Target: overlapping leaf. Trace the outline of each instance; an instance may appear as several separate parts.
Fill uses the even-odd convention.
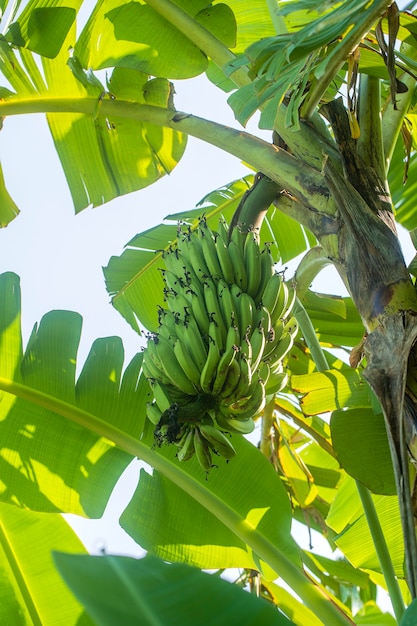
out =
[[[200,218],[204,215],[210,227],[216,231],[221,216],[229,222],[240,201],[252,182],[252,175],[233,182],[208,194],[200,201],[195,209],[167,216],[168,223],[154,227],[134,237],[127,245],[127,249],[118,257],[112,257],[104,271],[107,289],[112,298],[112,303],[135,330],[139,330],[139,323],[149,330],[156,330],[158,323],[158,305],[163,305],[163,284],[160,270],[163,266],[162,256],[164,251],[177,242],[177,221],[186,221],[192,228],[196,227]],[[291,218],[275,209],[264,220],[261,231],[261,242],[274,242],[278,245],[270,247],[274,257],[284,262],[304,251],[312,240],[308,241],[305,229]]]
[[[285,490],[272,467],[254,446],[241,437],[235,437],[236,458],[229,464],[223,463],[207,478],[196,460],[181,464],[176,460],[176,446],[155,450],[152,428],[146,417],[146,403],[150,398],[150,388],[141,373],[142,353],[135,356],[122,375],[123,349],[119,338],[102,339],[95,342],[77,380],[75,380],[77,347],[80,338],[81,318],[75,313],[60,311],[49,312],[34,330],[23,355],[20,334],[20,295],[18,278],[13,274],[0,275],[0,401],[1,469],[0,498],[3,502],[39,511],[68,512],[95,517],[101,515],[116,481],[134,454],[155,466],[160,471],[141,480],[138,493],[148,495],[135,498],[123,516],[133,536],[142,533],[146,547],[155,552],[165,546],[172,560],[190,560],[192,553],[208,567],[226,567],[246,563],[251,567],[259,567],[258,542],[269,546],[260,550],[268,563],[270,549],[279,558],[288,559],[291,553],[297,562],[297,549],[290,536],[291,510]],[[170,548],[164,545],[168,533]],[[169,514],[164,508],[169,500]],[[195,545],[202,546],[196,554]]]
[[[85,626],[93,626],[92,622],[59,575],[53,562],[51,551],[57,550],[81,554],[85,553],[85,548],[61,515],[25,511],[0,503],[0,579],[2,591],[2,600],[0,604],[0,620],[2,624],[24,625],[41,624],[57,624],[64,623],[69,626],[76,626],[82,623]]]
[[[219,521],[215,510],[210,511],[169,480],[158,471],[150,475],[143,471],[135,494],[120,518],[121,526],[142,546],[163,559],[171,561],[181,561],[203,568],[243,567],[260,568],[260,562],[253,550],[237,537],[233,529],[227,527]],[[184,464],[184,471],[193,476],[198,485],[213,492],[219,498],[220,506],[231,508],[240,518],[269,540],[297,562],[298,551],[290,536],[291,512],[288,496],[272,467],[253,445],[240,436],[233,436],[233,444],[238,454],[229,464],[221,458],[216,458],[216,466],[206,479],[195,458]],[[158,454],[175,462],[175,449],[162,448]],[[265,571],[270,576],[270,568]]]
[[[368,15],[374,15],[375,21],[379,16],[375,11],[376,3],[371,3],[361,0],[354,2],[348,0],[335,6],[316,8],[316,3],[313,10],[304,3],[285,3],[277,10],[283,21],[282,31],[274,36],[266,36],[256,41],[246,49],[244,57],[236,60],[235,67],[248,62],[253,80],[252,84],[241,88],[228,99],[239,121],[244,124],[259,107],[263,107],[262,128],[273,128],[274,113],[286,97],[287,111],[286,125],[298,127],[298,112],[305,100],[310,98],[310,91],[319,102],[334,79],[339,82],[338,72],[350,53],[360,42],[364,34],[363,27]],[[372,61],[378,65],[378,71],[383,70],[383,63],[375,56]],[[313,93],[317,83],[319,92]],[[380,6],[381,13],[384,7],[381,1]],[[336,95],[332,89],[332,97]]]
[[[34,510],[53,512],[69,512],[98,518],[103,512],[114,485],[131,459],[130,455],[116,448],[108,441],[71,423],[55,412],[6,392],[2,390],[0,408],[1,462],[0,500]],[[77,351],[81,330],[81,317],[73,312],[55,311],[47,314],[33,332],[23,355],[20,334],[20,303],[19,280],[15,274],[0,275],[0,351],[0,376],[3,386],[14,380],[28,389],[36,389],[52,400],[57,398],[70,406],[74,405],[86,411],[91,411],[139,436],[143,423],[147,384],[137,384],[141,359],[133,359],[122,378],[123,348],[120,340],[113,338],[96,340],[77,382],[75,376]]]
[[[360,568],[381,572],[380,565],[371,536],[369,527],[361,505],[354,481],[347,476],[338,490],[327,519],[327,524],[338,533],[335,543],[353,565]],[[396,575],[402,578],[404,574],[404,549],[401,531],[401,522],[397,496],[372,496],[382,529],[390,554]]]
[[[206,55],[183,34],[167,20],[144,2],[126,2],[122,0],[99,0],[75,46],[75,53],[79,58],[84,68],[128,67],[158,77],[182,79],[198,75],[205,71],[208,62]],[[191,3],[181,0],[177,4],[228,46],[233,46],[235,41],[235,22],[233,14],[227,5],[219,4],[213,6],[206,0],[198,0]]]
[[[114,70],[108,87],[104,87],[90,71],[85,73],[76,57],[68,57],[76,39],[74,19],[82,0],[58,3],[50,0],[32,0],[9,28],[7,37],[0,40],[0,70],[14,91],[3,91],[2,97],[13,98],[17,102],[23,98],[36,98],[40,95],[47,100],[60,98],[88,100],[96,100],[96,110],[93,116],[74,113],[52,113],[47,116],[57,152],[62,164],[77,212],[91,205],[98,206],[116,197],[142,188],[153,183],[174,168],[182,156],[186,146],[186,138],[182,133],[154,125],[116,117],[109,119],[100,114],[101,98],[110,97],[106,88],[112,90],[110,96],[165,107],[172,107],[172,86],[163,78],[148,80],[148,75],[136,70],[122,67]],[[3,212],[9,221],[15,208],[4,191],[5,206]],[[42,54],[43,75],[40,70],[38,60],[29,50]],[[14,51],[15,46],[20,47],[20,58]]]
[[[290,626],[294,623],[287,619],[270,604],[219,578],[179,564],[170,565],[149,555],[140,560],[117,556],[96,557],[83,555],[70,555],[57,553],[54,557],[60,572],[76,596],[84,605],[97,624],[104,626],[147,624],[179,624],[191,626],[196,623],[196,615],[202,616],[206,625],[227,626],[232,622],[237,622],[243,626],[251,626],[255,624],[268,624],[272,626]]]

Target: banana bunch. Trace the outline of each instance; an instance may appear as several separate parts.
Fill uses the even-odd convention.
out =
[[[147,416],[155,425],[155,444],[172,443],[178,446],[178,459],[183,462],[195,455],[205,471],[210,470],[212,453],[231,459],[236,452],[224,432],[246,434],[254,429],[253,417],[264,409],[267,395],[276,393],[285,387],[287,380],[282,361],[291,348],[298,329],[296,321],[291,315],[295,294],[274,270],[274,262],[267,245],[261,250],[255,232],[243,233],[235,227],[230,234],[226,222],[221,222],[217,232],[212,232],[203,218],[195,231],[179,228],[178,245],[164,253],[164,292],[166,307],[159,310],[159,329],[148,340],[144,355],[143,369],[153,391],[154,401],[148,404]]]

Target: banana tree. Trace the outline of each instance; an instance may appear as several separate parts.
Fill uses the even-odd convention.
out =
[[[164,299],[161,264],[178,239],[178,221],[195,231],[202,219],[215,231],[220,218],[241,229],[258,228],[261,243],[270,242],[275,261],[284,263],[304,253],[293,278],[285,278],[296,294],[294,311],[300,331],[285,360],[290,382],[271,397],[256,419],[261,426],[259,449],[239,434],[230,435],[235,458],[221,459],[207,477],[194,457],[180,464],[174,446],[155,447],[154,428],[146,414],[153,392],[145,377],[142,352],[125,365],[122,343],[115,337],[96,341],[77,376],[77,351],[81,330],[81,316],[57,310],[46,315],[22,347],[19,278],[10,272],[0,276],[0,384],[2,420],[1,476],[2,568],[8,593],[2,614],[9,624],[19,611],[29,623],[55,623],[60,609],[49,606],[36,580],[44,570],[55,581],[57,567],[79,601],[62,589],[68,609],[65,623],[136,623],[139,616],[149,624],[161,620],[172,605],[182,621],[196,620],[183,584],[180,596],[173,592],[173,579],[188,581],[197,592],[204,581],[185,569],[166,570],[151,559],[136,563],[105,556],[50,555],[50,550],[82,551],[57,514],[63,512],[99,518],[120,475],[135,456],[152,465],[153,474],[143,471],[135,493],[119,523],[149,553],[171,562],[181,562],[201,569],[243,568],[242,581],[276,608],[271,613],[263,601],[241,606],[239,622],[264,619],[281,624],[415,623],[417,562],[413,480],[415,447],[417,298],[414,284],[415,262],[407,269],[396,232],[396,221],[414,234],[415,151],[416,17],[389,0],[363,0],[320,3],[309,0],[277,2],[230,0],[228,4],[163,0],[136,1],[98,0],[78,34],[76,24],[81,2],[29,1],[25,6],[4,4],[3,33],[0,39],[1,117],[44,112],[71,192],[76,212],[143,188],[170,172],[181,159],[189,134],[245,161],[253,173],[208,193],[196,208],[167,217],[163,224],[133,236],[122,255],[111,258],[103,273],[113,305],[136,331],[156,332]],[[176,109],[174,81],[203,74],[231,96],[227,100],[242,128],[256,111],[261,129],[270,131],[270,141]],[[293,519],[321,533],[342,558],[332,560],[300,548],[290,533]],[[327,264],[334,264],[350,295],[340,298],[311,291],[312,280]],[[36,564],[21,549],[27,539],[15,530],[38,525],[48,529]],[[1,177],[0,221],[5,227],[19,212]],[[376,586],[387,588],[395,617],[382,613],[376,602]],[[228,603],[237,603],[228,592],[210,583],[211,592]],[[158,584],[165,593],[143,594],[146,579],[154,591]],[[280,576],[297,595],[290,594],[274,582]],[[95,580],[89,594],[83,571]],[[341,358],[331,349],[340,347],[349,358]],[[199,606],[211,616],[212,602]]]

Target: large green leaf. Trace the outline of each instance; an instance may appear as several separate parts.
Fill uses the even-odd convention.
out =
[[[132,457],[97,435],[72,424],[57,413],[3,391],[0,394],[1,471],[0,500],[35,510],[57,512],[61,511],[96,517],[102,514],[114,485]],[[84,410],[95,412],[115,423],[120,420],[126,429],[139,436],[143,424],[147,385],[144,381],[137,385],[141,359],[133,359],[122,379],[123,349],[120,340],[113,338],[99,340],[94,344],[76,384],[75,380],[76,358],[81,329],[81,317],[73,312],[55,311],[47,314],[33,331],[24,355],[22,351],[20,332],[20,297],[18,276],[8,273],[0,276],[0,378],[7,387],[7,381],[14,381],[29,390],[36,389],[49,398],[57,398],[69,405],[75,405]]]
[[[210,626],[227,626],[232,623],[238,623],[244,626],[267,624],[271,626],[289,626],[293,624],[270,604],[219,578],[181,564],[168,564],[151,556],[147,556],[140,560],[119,556],[108,556],[100,557],[55,553],[54,559],[61,574],[78,599],[82,602],[98,626],[124,626],[178,624],[191,626],[197,622]]]
[[[240,122],[245,124],[251,115],[260,107],[268,104],[271,111],[266,116],[264,110],[263,127],[273,128],[274,113],[287,96],[287,115],[286,126],[294,125],[298,129],[298,110],[304,102],[312,97],[316,105],[339,72],[341,66],[355,47],[389,4],[389,2],[367,2],[367,0],[346,0],[336,5],[332,4],[321,7],[319,13],[310,10],[301,3],[288,2],[281,5],[276,12],[281,20],[281,31],[273,36],[260,38],[245,50],[245,59],[238,58],[235,65],[239,66],[246,61],[249,65],[254,85],[245,86],[233,94],[228,100]],[[289,15],[294,19],[290,30],[286,24],[285,17]],[[269,125],[265,123],[267,117],[271,120]],[[300,9],[301,16],[296,15]]]
[[[99,114],[101,98],[110,97],[103,86],[82,71],[76,58],[72,60],[73,74],[68,65],[68,57],[65,47],[55,60],[43,59],[43,65],[50,95],[66,97],[93,97],[97,99],[97,115],[90,117],[80,114],[54,113],[47,116],[57,152],[60,158],[71,192],[76,212],[90,205],[95,206],[102,204],[118,196],[146,187],[171,171],[180,159],[186,147],[186,137],[181,133],[165,128],[117,117],[109,119]],[[109,85],[111,97],[125,99],[160,106],[171,106],[171,84],[159,78],[149,82],[146,74],[127,68],[116,68],[112,74]]]
[[[351,298],[347,297],[332,296],[325,294],[316,293],[309,290],[301,300],[308,313],[312,322],[314,329],[320,342],[329,344],[340,347],[345,346],[352,347],[357,345],[363,336],[364,330],[361,319]]]
[[[77,12],[82,4],[82,0],[31,0],[24,8],[17,20],[11,23],[6,34],[6,39],[15,46],[23,47],[46,57],[53,58],[57,56],[75,20]]]
[[[355,567],[381,572],[379,561],[357,490],[355,481],[346,475],[344,480],[339,486],[326,521],[328,525],[339,534],[334,540],[337,546],[351,563]],[[395,572],[401,579],[404,575],[404,548],[401,529],[401,522],[397,496],[372,495],[378,517],[390,554]]]
[[[5,186],[4,178],[2,169],[0,164],[0,227],[5,227],[19,214],[19,210],[7,190]]]
[[[0,39],[0,70],[15,92],[3,90],[2,98],[12,99],[16,105],[30,97],[34,101],[42,97],[44,102],[55,101],[53,110],[60,109],[56,99],[96,101],[94,115],[62,112],[48,114],[47,118],[54,141],[72,196],[76,212],[90,206],[98,206],[118,196],[146,187],[171,171],[183,155],[186,145],[185,134],[167,128],[116,116],[111,119],[101,114],[101,105],[103,98],[114,98],[130,100],[159,107],[172,107],[173,86],[164,79],[149,79],[148,75],[135,70],[121,67],[114,70],[106,87],[89,71],[84,73],[77,58],[69,55],[69,50],[75,41],[75,26],[71,25],[62,45],[51,35],[39,37],[33,30],[34,43],[20,49],[20,58],[13,52],[13,46],[4,39]],[[28,49],[42,46],[48,47],[42,53],[51,57],[60,49],[54,58],[42,57],[43,75],[40,70],[38,60]],[[9,220],[16,208],[3,190],[3,212]],[[30,6],[21,16],[23,25],[31,21],[34,10],[29,11]],[[75,12],[80,4],[79,0],[72,0],[67,9]],[[49,11],[47,6],[38,9]]]
[[[144,2],[126,2],[122,0],[99,0],[75,46],[75,53],[79,58],[84,68],[98,69],[117,66],[128,67],[158,77],[182,79],[198,75],[205,71],[208,62],[205,54],[183,34],[168,21]],[[181,0],[176,3],[227,45],[233,45],[235,38],[235,22],[233,14],[227,6],[222,4],[213,6],[206,0]]]
[[[107,289],[112,298],[113,305],[126,319],[135,330],[139,330],[139,323],[149,330],[156,330],[158,323],[158,305],[163,305],[163,284],[160,269],[164,267],[162,256],[164,251],[177,242],[177,221],[185,221],[195,228],[203,214],[212,229],[216,231],[220,217],[230,221],[240,201],[252,182],[254,177],[250,176],[235,181],[208,194],[198,203],[197,207],[189,211],[168,215],[166,219],[168,223],[159,225],[139,234],[128,242],[126,250],[118,257],[112,257],[104,271]],[[274,242],[278,245],[270,247],[273,256],[284,263],[305,250],[308,245],[305,229],[292,219],[277,210],[273,210],[265,219],[261,229],[261,242]]]
[[[259,569],[259,557],[234,532],[219,521],[216,516],[158,472],[151,475],[143,471],[136,492],[121,517],[120,524],[141,546],[162,558],[171,561],[181,561],[203,568],[245,567]],[[216,459],[217,467],[206,477],[195,459],[187,462],[184,471],[190,472],[199,486],[215,494],[221,502],[282,550],[297,561],[298,551],[290,537],[291,521],[291,509],[287,494],[271,465],[255,447],[240,436],[233,436],[233,444],[238,454],[229,464],[221,458]],[[163,449],[158,453],[174,462],[176,453],[175,449]]]
[[[341,466],[352,476],[361,482],[373,493],[385,495],[393,495],[397,493],[385,425],[382,414],[377,415],[370,409],[355,408],[350,410],[334,411],[331,417],[331,426],[333,446]]]
[[[115,482],[133,455],[152,465],[169,483],[166,494],[183,492],[185,499],[192,497],[205,512],[205,522],[199,525],[199,544],[206,542],[206,530],[215,518],[235,535],[235,543],[226,559],[235,557],[234,548],[237,542],[248,546],[254,566],[260,568],[262,562],[271,576],[274,571],[290,581],[296,591],[306,595],[306,602],[325,616],[335,616],[334,606],[306,579],[297,559],[297,547],[290,535],[291,509],[280,479],[258,449],[242,439],[235,442],[239,453],[229,466],[225,463],[211,473],[209,481],[199,465],[192,461],[180,464],[176,458],[174,446],[156,451],[151,424],[146,419],[146,403],[151,397],[149,385],[141,374],[142,354],[135,356],[121,377],[122,349],[120,340],[114,338],[97,340],[76,383],[74,377],[76,362],[75,350],[79,340],[80,318],[75,313],[57,311],[47,314],[32,334],[26,353],[22,356],[20,332],[20,297],[18,279],[13,273],[0,276],[0,390],[2,458],[0,496],[8,503],[46,511],[67,511],[92,516],[101,515]],[[155,526],[163,534],[166,517],[157,519]]]
[[[400,136],[394,151],[389,172],[389,182],[393,203],[395,207],[397,221],[409,230],[417,229],[417,215],[415,199],[417,191],[417,153],[413,151],[410,158],[406,180],[405,179],[405,153],[402,140]],[[413,121],[417,121],[417,116],[411,116]],[[414,133],[414,141],[416,141],[416,133]],[[413,128],[416,128],[414,123]]]
[[[346,367],[343,371],[335,370],[330,370],[323,372],[316,372],[306,375],[292,376],[291,385],[293,390],[304,395],[299,402],[305,415],[314,415],[348,407],[372,407],[372,397],[370,388],[358,371]]]
[[[0,503],[0,581],[2,592],[0,607],[0,620],[2,624],[25,626],[61,624],[67,626],[92,626],[92,621],[84,613],[83,609],[63,582],[54,565],[51,552],[57,550],[75,553],[85,553],[84,547],[62,516],[55,514],[36,513],[22,510]]]

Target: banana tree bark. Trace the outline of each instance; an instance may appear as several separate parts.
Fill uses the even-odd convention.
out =
[[[409,480],[409,459],[408,452],[415,429],[417,410],[416,398],[413,393],[414,373],[411,366],[417,361],[415,345],[417,334],[417,296],[404,260],[395,228],[390,199],[384,182],[379,179],[374,169],[366,166],[359,156],[352,138],[345,109],[339,101],[325,107],[339,147],[344,165],[344,176],[339,173],[329,160],[324,165],[324,176],[339,211],[338,256],[336,264],[340,269],[366,329],[366,337],[363,347],[367,362],[364,375],[380,402],[384,415],[396,480],[404,535],[406,571],[409,588],[413,597],[417,596],[417,549]]]

